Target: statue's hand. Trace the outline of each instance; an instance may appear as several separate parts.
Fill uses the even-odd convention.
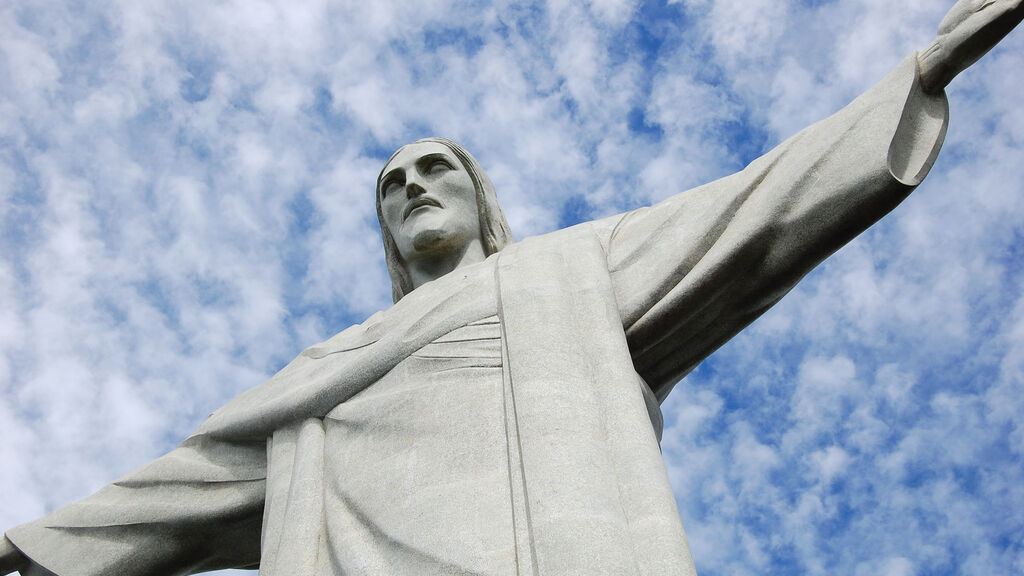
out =
[[[29,560],[4,536],[0,533],[0,575],[6,575],[17,571],[24,572],[29,564]]]
[[[959,0],[948,13],[939,26],[937,39],[929,47],[918,55],[922,86],[926,93],[940,93],[955,76],[975,62],[993,47],[1024,18],[1024,7],[1021,0]]]

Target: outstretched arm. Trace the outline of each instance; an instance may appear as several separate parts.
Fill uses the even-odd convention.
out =
[[[56,574],[158,576],[183,575],[223,568],[246,568],[258,565],[260,537],[265,489],[267,448],[264,441],[239,442],[221,441],[194,435],[170,453],[126,475],[92,495],[37,520],[10,529],[0,539],[0,575],[17,570],[24,576],[52,576]]]
[[[4,536],[0,535],[0,575],[6,575],[18,571],[23,571],[28,561],[12,543]]]
[[[0,576],[4,576],[16,572],[22,576],[55,576],[53,573],[36,564],[22,554],[10,541],[6,536],[0,535]]]
[[[800,132],[737,174],[671,198],[651,208],[637,210],[597,225],[608,236],[609,266],[635,367],[662,400],[672,385],[709,354],[769,308],[817,264],[895,207],[928,174],[944,138],[948,108],[942,88],[957,74],[986,53],[1022,19],[1021,0],[959,0],[942,23],[937,39],[929,49],[906,59],[888,77],[835,115]]]
[[[956,75],[974,63],[992,48],[1024,18],[1024,7],[1021,0],[959,0],[941,22],[936,39],[928,48],[918,54],[918,61],[922,88],[927,93],[936,94],[942,91]]]

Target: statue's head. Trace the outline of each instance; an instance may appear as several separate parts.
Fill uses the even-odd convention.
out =
[[[407,261],[423,250],[461,250],[469,242],[479,242],[486,256],[498,252],[513,241],[509,226],[498,203],[493,184],[473,156],[460,145],[445,138],[432,137],[423,139],[402,147],[388,159],[378,177],[376,189],[376,206],[381,227],[386,260],[393,287],[393,298],[396,302],[413,289]]]

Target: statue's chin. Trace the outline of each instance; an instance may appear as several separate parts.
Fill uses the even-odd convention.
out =
[[[431,253],[445,250],[449,248],[452,243],[450,236],[445,230],[441,229],[438,230],[430,229],[421,232],[414,237],[412,243],[413,249],[417,252],[422,252]]]
[[[411,253],[417,255],[421,259],[425,257],[436,256],[442,256],[451,252],[457,249],[459,243],[457,235],[443,228],[426,228],[417,231],[411,238],[409,242]]]
[[[414,212],[402,225],[399,236],[395,238],[400,252],[407,262],[437,259],[443,260],[463,252],[472,240],[472,233],[477,225],[475,219],[471,222],[464,222],[454,217],[452,211],[430,208]]]

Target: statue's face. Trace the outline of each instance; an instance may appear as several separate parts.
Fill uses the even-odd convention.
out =
[[[379,191],[384,224],[390,232],[403,259],[408,262],[462,249],[475,240],[480,241],[480,228],[475,189],[471,177],[451,150],[442,144],[434,142],[424,142],[409,145],[399,151],[384,169]]]

